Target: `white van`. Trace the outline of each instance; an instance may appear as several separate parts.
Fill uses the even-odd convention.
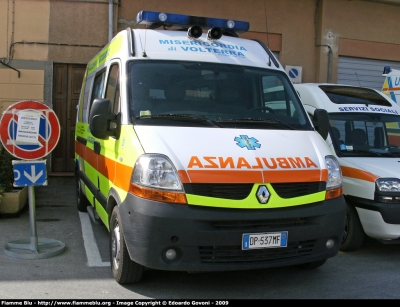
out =
[[[400,127],[400,107],[385,95],[378,91],[368,88],[334,84],[294,84],[296,89],[308,113],[312,116],[315,109],[325,108],[329,113],[330,132],[326,141],[337,158],[341,166],[343,177],[343,191],[347,204],[347,219],[345,236],[341,247],[341,251],[350,251],[358,249],[363,242],[365,234],[384,243],[400,243]]]
[[[110,254],[112,274],[118,283],[140,282],[145,268],[195,272],[256,269],[293,265],[315,269],[338,253],[345,225],[345,208],[340,167],[321,135],[328,134],[326,110],[316,110],[314,117],[320,119],[317,133],[282,66],[265,45],[258,41],[238,38],[238,34],[248,30],[250,24],[242,21],[181,15],[159,12],[143,11],[138,13],[137,24],[146,25],[147,29],[127,29],[117,34],[112,41],[89,62],[82,86],[76,123],[75,152],[78,209],[102,221],[110,232]],[[266,105],[268,88],[281,86],[283,103],[278,113]]]

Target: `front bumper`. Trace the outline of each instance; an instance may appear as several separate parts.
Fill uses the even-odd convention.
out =
[[[380,213],[384,222],[388,224],[400,224],[400,203],[383,203],[368,199],[351,196],[346,196],[351,202],[355,207],[361,208],[367,210],[375,211]]]
[[[369,237],[380,240],[395,240],[400,238],[400,204],[392,203],[383,203],[372,200],[351,196],[346,196],[356,208],[361,223],[364,231]]]
[[[240,270],[295,265],[329,258],[335,256],[339,250],[345,225],[345,203],[343,197],[327,201],[312,204],[276,209],[231,209],[200,206],[171,204],[151,201],[128,194],[127,198],[120,205],[121,222],[127,247],[132,260],[146,267],[163,270],[186,271],[215,271]],[[247,250],[241,250],[242,237],[243,233],[259,233],[288,231],[288,246],[283,248],[274,248]],[[165,254],[168,249],[174,249],[177,256],[174,260],[167,260]],[[332,248],[326,248],[326,242],[329,238],[336,242]]]

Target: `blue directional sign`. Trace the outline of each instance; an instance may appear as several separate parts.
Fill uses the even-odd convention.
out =
[[[45,160],[25,161],[21,160],[13,160],[14,178],[14,187],[34,186],[38,186],[47,185],[47,181],[46,162]]]

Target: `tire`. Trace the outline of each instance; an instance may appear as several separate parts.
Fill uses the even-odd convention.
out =
[[[319,267],[326,263],[327,259],[322,259],[324,260],[315,261],[303,264],[302,264],[299,266],[300,268],[309,270],[318,268]]]
[[[83,212],[87,212],[87,207],[91,205],[84,194],[83,194],[81,185],[81,181],[78,175],[75,176],[76,180],[76,184],[77,198],[77,207],[78,211]]]
[[[360,248],[364,240],[365,234],[360,221],[356,210],[354,206],[346,200],[346,218],[345,229],[343,239],[340,250],[345,252],[350,251],[354,251]]]
[[[112,212],[109,225],[110,225],[110,254],[111,266],[112,274],[115,280],[120,284],[124,284],[137,283],[142,279],[144,268],[143,266],[131,260],[126,245],[122,229],[120,225],[120,220],[121,222],[118,206],[115,206]]]

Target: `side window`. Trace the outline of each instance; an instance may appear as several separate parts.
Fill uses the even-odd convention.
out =
[[[120,96],[119,75],[119,65],[115,64],[111,66],[109,76],[107,81],[105,97],[111,101],[113,107],[112,108],[114,113],[116,114],[118,113],[120,109],[120,104],[119,106],[120,100]]]
[[[93,88],[90,101],[90,106],[91,108],[92,102],[93,104],[94,99],[103,97],[102,96],[102,95],[104,87],[105,74],[106,70],[104,70],[97,75],[96,76],[94,80]],[[89,109],[90,112],[90,108]]]
[[[287,88],[283,83],[281,79],[276,76],[265,76],[262,78],[263,90],[263,95],[264,103],[263,107],[270,112],[277,114],[293,117],[299,117],[300,111],[297,104],[292,100],[294,99],[293,95],[290,95]],[[304,122],[304,119],[301,120]]]
[[[79,112],[80,121],[87,123],[87,112],[89,104],[89,97],[90,89],[92,88],[94,77],[93,75],[92,75],[88,77],[85,83],[84,92],[83,104],[80,106],[81,108]]]

